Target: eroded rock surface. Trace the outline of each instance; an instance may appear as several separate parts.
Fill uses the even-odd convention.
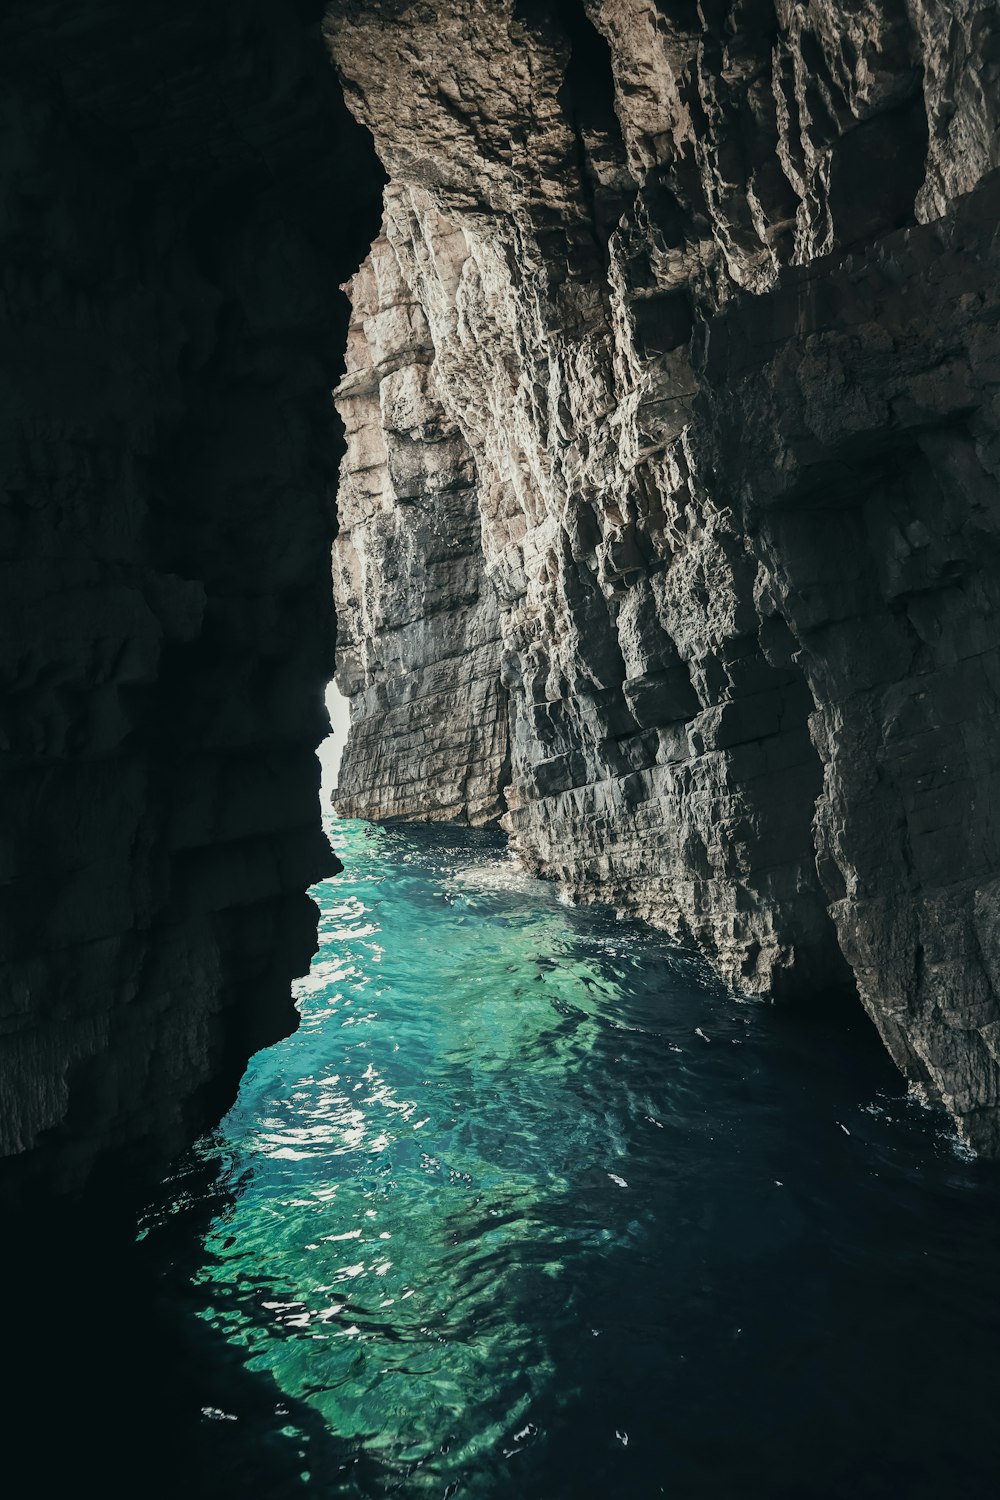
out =
[[[351,285],[353,315],[348,342],[348,369],[337,396],[348,439],[338,500],[339,534],[334,553],[336,594],[341,603],[339,685],[354,701],[351,753],[342,766],[337,805],[347,815],[391,817],[426,816],[475,823],[494,821],[504,809],[500,794],[508,750],[507,697],[496,670],[500,644],[497,594],[483,571],[478,486],[473,455],[438,386],[428,322],[416,290],[420,280],[410,238],[387,219],[385,232]],[[460,273],[465,251],[464,237],[445,226],[433,249],[442,276]]]
[[[328,728],[321,700],[334,646],[328,570],[339,440],[328,392],[339,376],[347,309],[335,285],[356,266],[377,223],[382,174],[365,135],[344,110],[313,12],[277,0],[7,4],[0,19],[3,318],[0,648],[3,854],[0,882],[0,1102],[0,1187],[78,1190],[96,1162],[149,1168],[225,1108],[251,1051],[294,1026],[289,981],[309,965],[316,915],[305,889],[332,865],[318,819],[316,744]],[[116,1183],[121,1202],[136,1188],[127,1174]]]
[[[524,860],[583,899],[607,900],[699,942],[729,982],[747,992],[802,999],[855,981],[894,1058],[913,1084],[946,1103],[978,1149],[1000,1153],[1000,753],[997,748],[1000,351],[996,253],[1000,22],[993,3],[695,0],[446,0],[442,4],[333,0],[324,27],[353,111],[370,127],[390,176],[382,233],[355,284],[350,371],[338,397],[350,432],[335,578],[347,640],[339,677],[354,706],[340,805],[371,816],[489,817],[504,797],[505,825]]]

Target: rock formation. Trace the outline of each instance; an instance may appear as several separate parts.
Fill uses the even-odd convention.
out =
[[[0,15],[3,319],[2,477],[2,939],[0,971],[0,1125],[1,1191],[79,1189],[96,1163],[150,1167],[224,1109],[252,1050],[294,1026],[289,980],[309,964],[316,918],[305,888],[332,864],[317,816],[315,746],[327,727],[321,701],[334,646],[328,567],[339,437],[328,391],[339,376],[348,310],[336,286],[357,264],[377,224],[382,175],[365,132],[348,116],[318,31],[319,11],[280,0],[178,0],[12,3]]]
[[[341,544],[335,547],[336,591],[340,602],[339,685],[354,698],[352,753],[341,774],[338,801],[345,814],[435,817],[479,823],[500,815],[507,754],[507,696],[497,670],[500,648],[498,601],[492,582],[483,573],[479,501],[473,456],[437,385],[428,321],[414,291],[415,268],[406,266],[407,241],[400,246],[402,265],[388,240],[380,240],[352,283],[352,319],[347,348],[348,367],[337,399],[349,444],[338,499]],[[461,266],[464,238],[452,233]],[[444,265],[448,246],[436,247]]]
[[[998,282],[1000,14],[987,0],[440,0],[332,0],[324,28],[354,114],[371,129],[390,178],[381,233],[353,284],[349,366],[338,396],[348,433],[334,574],[344,636],[338,679],[354,705],[338,806],[366,815],[502,819],[522,859],[581,898],[609,901],[701,944],[729,983],[748,993],[806,999],[854,980],[893,1057],[913,1086],[946,1104],[978,1150],[1000,1153],[1000,631],[1000,298]]]
[[[288,981],[309,960],[315,916],[303,891],[331,863],[314,805],[333,630],[327,568],[341,440],[328,401],[334,383],[348,433],[335,572],[343,626],[339,676],[355,707],[339,805],[374,816],[503,820],[524,860],[583,898],[609,900],[700,943],[737,988],[787,999],[840,988],[853,976],[894,1057],[914,1084],[946,1102],[980,1150],[1000,1151],[1000,861],[996,750],[998,541],[997,6],[984,0],[439,0],[333,0],[323,24],[353,114],[372,130],[389,178],[381,233],[352,285],[351,329],[339,290],[375,234],[383,175],[364,130],[348,115],[319,35],[320,0],[98,0],[11,0],[0,17],[3,320],[2,927],[0,974],[0,1189],[80,1187],[99,1163],[161,1159],[223,1107],[251,1050],[294,1025]]]

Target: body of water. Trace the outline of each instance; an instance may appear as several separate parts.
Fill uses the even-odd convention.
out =
[[[296,1035],[253,1059],[234,1109],[179,1165],[143,1222],[140,1247],[196,1434],[190,1491],[250,1500],[287,1495],[523,1497],[527,1500],[644,1500],[644,1496],[938,1500],[997,1494],[995,1364],[998,1339],[996,1173],[966,1158],[942,1117],[911,1104],[864,1016],[796,1016],[727,996],[692,959],[639,927],[562,904],[552,888],[521,875],[494,834],[331,822],[344,873],[319,887],[321,949],[300,992],[302,1023]]]

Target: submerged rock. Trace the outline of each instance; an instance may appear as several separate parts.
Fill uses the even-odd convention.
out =
[[[354,283],[349,369],[337,398],[349,432],[334,575],[343,633],[338,679],[353,708],[338,805],[355,814],[487,821],[499,814],[523,860],[582,899],[607,900],[699,943],[737,990],[805,1001],[855,982],[895,1061],[918,1090],[945,1102],[976,1149],[1000,1153],[1000,752],[994,727],[1000,691],[998,212],[999,22],[994,4],[751,0],[709,6],[632,0],[450,0],[440,5],[333,0],[324,27],[353,111],[372,131],[389,175],[382,232]]]

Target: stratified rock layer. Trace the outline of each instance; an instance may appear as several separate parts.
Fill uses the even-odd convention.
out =
[[[500,789],[508,748],[506,693],[496,671],[499,649],[498,601],[490,580],[483,575],[477,477],[471,452],[437,385],[428,323],[416,291],[418,277],[409,237],[394,236],[395,222],[389,219],[367,262],[351,283],[353,315],[348,342],[348,369],[337,396],[348,439],[338,499],[339,533],[334,552],[335,590],[341,605],[338,684],[353,700],[351,752],[342,765],[337,804],[346,815],[367,816],[376,805],[380,817],[429,817],[478,823],[494,821],[503,810]],[[464,257],[464,237],[446,227],[433,249],[445,276],[452,256],[458,271]]]
[[[316,918],[305,888],[333,863],[318,821],[315,746],[327,727],[321,699],[334,645],[327,558],[334,530],[333,487],[340,446],[328,390],[339,376],[347,311],[335,284],[355,267],[376,224],[382,175],[364,134],[345,111],[313,18],[280,0],[60,3],[6,5],[0,18],[3,318],[0,650],[3,794],[0,893],[0,1144],[1,1188],[80,1189],[97,1161],[148,1169],[225,1106],[251,1051],[295,1025],[289,981],[309,964]],[[122,1201],[137,1182],[118,1182]]]
[[[995,5],[895,0],[649,4],[644,0],[450,0],[440,5],[334,0],[325,29],[354,113],[371,128],[391,179],[382,234],[355,285],[351,371],[339,397],[351,434],[345,473],[350,531],[338,542],[335,578],[347,638],[339,679],[354,703],[340,805],[367,816],[487,816],[505,794],[505,825],[524,860],[583,899],[605,899],[699,942],[736,988],[787,999],[856,983],[905,1076],[951,1109],[977,1148],[1000,1152],[1000,752],[997,748],[1000,351],[996,248],[1000,25]]]

